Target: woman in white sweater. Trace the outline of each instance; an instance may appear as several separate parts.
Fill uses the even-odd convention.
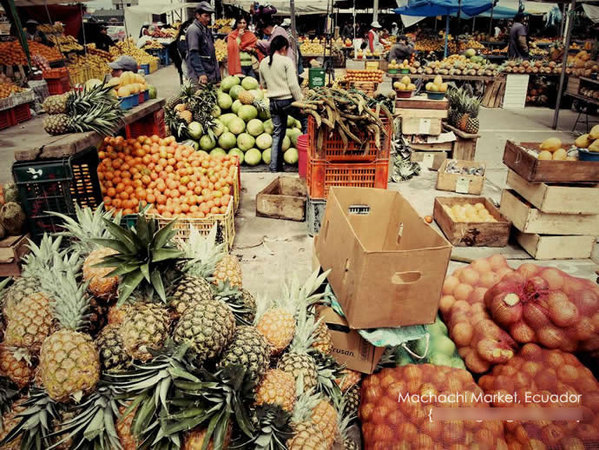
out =
[[[285,37],[279,35],[274,37],[270,43],[269,57],[262,60],[259,67],[261,85],[266,88],[270,104],[270,112],[274,127],[271,153],[270,172],[278,172],[283,170],[282,145],[286,130],[288,116],[293,102],[303,100],[294,63],[287,55],[289,43]]]

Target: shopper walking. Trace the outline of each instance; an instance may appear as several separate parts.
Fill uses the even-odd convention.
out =
[[[528,20],[522,13],[518,13],[514,18],[514,22],[510,30],[509,36],[508,57],[511,59],[529,59],[528,34],[527,26]]]
[[[213,35],[208,27],[214,10],[208,2],[201,1],[195,11],[195,20],[188,29],[186,34],[187,54],[187,66],[189,71],[190,79],[194,82],[198,82],[202,84],[209,82],[216,82],[220,81],[220,75],[218,62],[216,58]]]
[[[294,100],[299,102],[303,98],[293,63],[287,55],[290,42],[283,36],[278,35],[270,41],[269,56],[260,62],[260,80],[262,87],[266,87],[270,105],[270,112],[274,127],[271,154],[270,172],[283,171],[282,146],[286,130],[288,116]]]
[[[248,76],[254,76],[252,65],[252,53],[254,52],[258,39],[252,32],[247,29],[247,21],[245,17],[240,17],[235,24],[234,30],[227,36],[228,66],[229,75],[238,75],[242,74]]]

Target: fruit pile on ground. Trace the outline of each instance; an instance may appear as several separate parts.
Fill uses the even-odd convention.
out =
[[[172,225],[159,229],[157,221],[140,213],[133,228],[121,228],[118,218],[101,210],[77,209],[75,219],[64,216],[65,230],[59,238],[44,237],[26,258],[23,275],[1,293],[0,382],[1,448],[122,448],[201,449],[251,448],[332,450],[334,444],[357,449],[356,443],[345,441],[347,426],[357,415],[360,376],[339,366],[331,357],[332,346],[327,327],[316,320],[314,306],[324,301],[324,295],[315,293],[328,274],[312,274],[304,284],[294,280],[285,284],[280,295],[270,300],[257,298],[242,287],[242,272],[237,258],[224,252],[222,245],[216,245],[216,227],[205,236],[193,229],[187,242],[175,244]]]
[[[183,216],[194,218],[203,218],[211,214],[222,214],[226,212],[234,192],[234,185],[237,181],[237,161],[231,157],[211,157],[207,153],[195,151],[192,147],[177,143],[173,137],[164,138],[140,136],[136,139],[127,140],[120,137],[106,137],[99,151],[100,163],[97,170],[103,194],[104,203],[108,208],[120,211],[124,214],[131,214],[138,209],[139,204],[151,206],[150,212],[159,214],[164,217]]]
[[[481,103],[480,99],[471,95],[470,92],[462,88],[457,89],[450,89],[447,93],[447,97],[449,104],[448,120],[449,124],[467,133],[474,134],[478,133],[480,125],[480,121],[478,117]]]
[[[11,236],[21,235],[25,228],[26,216],[21,206],[17,186],[13,183],[8,183],[0,187],[0,239]]]

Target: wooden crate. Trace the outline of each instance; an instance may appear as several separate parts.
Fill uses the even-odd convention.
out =
[[[479,195],[482,193],[485,177],[483,176],[448,173],[446,171],[447,166],[450,161],[456,161],[457,167],[464,167],[468,168],[472,167],[477,168],[482,167],[484,172],[485,167],[486,167],[484,163],[451,159],[447,159],[442,164],[438,171],[436,187],[437,190],[450,191],[464,194]]]
[[[599,184],[592,184],[585,187],[561,185],[542,183],[532,183],[527,181],[512,170],[508,170],[507,184],[526,200],[541,211],[545,213],[580,214],[599,214]]]
[[[599,163],[586,161],[550,161],[538,160],[533,151],[538,150],[540,143],[518,143],[508,140],[505,147],[503,158],[503,163],[526,180],[530,182],[563,183],[586,183],[591,182],[595,183],[599,182]],[[564,147],[569,147],[569,145],[564,145]]]
[[[424,168],[428,169],[437,170],[441,167],[442,163],[447,159],[449,152],[445,151],[425,152],[416,151],[411,153],[410,160],[413,162],[419,162],[423,163]]]
[[[530,254],[534,258],[538,260],[565,259],[585,259],[590,258],[595,244],[596,236],[563,236],[541,235],[534,233],[527,234],[516,230],[515,237],[520,246]]]
[[[21,272],[20,262],[23,256],[29,253],[28,242],[29,244],[29,234],[26,234],[18,236],[10,236],[0,241],[0,277],[19,276]]]
[[[429,99],[425,94],[421,95],[408,98],[398,98],[396,101],[396,110],[408,109],[413,110],[413,109],[436,110],[448,110],[448,101],[446,98],[442,100],[433,100]]]
[[[501,77],[487,83],[485,89],[482,100],[482,106],[489,108],[501,108],[503,104],[503,100],[505,92],[506,82],[505,78]]]
[[[434,211],[433,215],[435,220],[451,244],[455,246],[476,246],[503,247],[507,245],[509,239],[510,227],[510,223],[486,197],[436,197],[434,204]],[[492,216],[497,220],[497,222],[481,223],[456,222],[448,215],[443,206],[451,207],[456,204],[464,204],[466,203],[474,204],[479,203],[483,203]]]
[[[567,83],[566,92],[568,94],[577,94],[579,93],[580,83],[580,79],[577,77],[570,76]]]
[[[305,182],[301,178],[283,177],[277,177],[260,192],[256,197],[256,216],[297,221],[304,221],[305,217],[306,203],[307,194]]]
[[[479,135],[467,133],[448,124],[444,124],[444,128],[448,131],[452,131],[456,136],[456,140],[453,144],[453,149],[452,158],[456,159],[472,161],[475,159],[476,148]]]
[[[599,235],[599,215],[564,214],[556,213],[544,213],[537,209],[531,204],[521,197],[513,190],[505,189],[502,194],[500,212],[511,221],[516,228],[524,233],[532,233],[556,235]]]

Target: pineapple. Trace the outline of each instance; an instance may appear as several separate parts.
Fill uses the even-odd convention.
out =
[[[130,366],[132,360],[124,348],[123,340],[120,333],[120,326],[118,325],[110,324],[103,329],[95,341],[100,354],[100,359],[103,370],[110,371],[118,371],[123,370]]]
[[[179,117],[183,120],[188,124],[192,122],[193,118],[193,114],[191,111],[187,110],[183,110],[178,112]]]
[[[198,229],[192,226],[187,240],[179,240],[177,244],[183,250],[183,257],[187,260],[184,265],[183,270],[187,275],[209,279],[214,272],[217,264],[225,254],[224,244],[216,244],[218,228],[215,224],[207,235],[203,235]]]
[[[246,368],[251,378],[256,379],[263,375],[269,367],[269,362],[270,350],[269,345],[265,338],[253,327],[248,326],[239,326],[236,329],[233,339],[223,354],[219,365],[223,367],[230,365],[240,365]]]
[[[251,105],[254,103],[255,99],[253,95],[249,92],[245,90],[243,90],[239,93],[238,98],[238,100],[244,105]]]
[[[133,434],[131,430],[133,420],[137,411],[137,407],[127,413],[128,405],[119,407],[120,416],[116,424],[116,429],[119,440],[123,450],[136,450],[138,447],[138,441]]]
[[[65,93],[67,94],[54,95],[47,97],[44,101],[42,105],[44,111],[48,114],[57,114],[66,112],[67,105],[67,101],[70,93]]]
[[[338,432],[337,422],[338,420],[338,413],[331,403],[322,396],[312,411],[310,420],[313,422],[323,435],[327,444],[327,448],[332,448],[334,442]]]
[[[295,380],[291,374],[278,369],[270,369],[263,376],[257,388],[255,405],[279,405],[283,410],[291,412],[294,408],[296,397],[296,385]]]
[[[88,323],[86,331],[94,337],[106,326],[107,322],[107,315],[109,307],[104,301],[98,298],[94,297],[89,297],[89,314],[87,318]]]
[[[18,400],[12,405],[11,409],[0,418],[0,444],[19,423],[22,419],[18,415],[22,413],[26,410],[22,400]],[[4,450],[21,450],[21,437],[18,437],[9,443],[5,443],[0,447]]]
[[[307,391],[316,387],[318,379],[317,367],[315,361],[308,352],[312,343],[312,335],[315,329],[314,317],[308,314],[306,310],[300,311],[300,313],[297,324],[296,333],[288,352],[284,353],[278,363],[277,368],[291,374],[297,380],[301,379],[303,381],[302,388]]]
[[[3,291],[2,295],[3,313],[6,319],[9,319],[13,307],[29,296],[40,292],[39,281],[36,277],[31,276],[29,277],[21,277],[16,279],[13,284],[4,291]]]
[[[25,350],[12,348],[0,344],[0,376],[4,376],[10,379],[21,389],[29,385],[33,377],[33,370],[31,362],[31,357]]]
[[[338,437],[337,442],[338,446],[342,446],[344,450],[359,450],[360,448],[359,444],[355,440],[350,437],[349,433],[349,429],[351,425],[357,416],[353,415],[339,414],[337,428],[338,426]],[[336,405],[338,411],[345,411],[346,407],[345,398],[342,398]]]
[[[333,346],[332,342],[332,338],[329,329],[325,323],[321,319],[317,324],[316,328],[313,334],[313,341],[311,345],[312,348],[324,354],[331,354]]]
[[[125,350],[130,357],[142,361],[148,361],[153,356],[150,350],[158,351],[163,348],[164,343],[168,336],[170,324],[170,318],[166,309],[160,305],[151,303],[136,303],[127,310],[120,328],[120,332]]]
[[[359,385],[355,384],[347,390],[344,394],[344,403],[343,416],[350,416],[357,417],[360,404],[361,396],[361,388]]]
[[[287,448],[290,450],[328,450],[332,448],[332,444],[328,445],[326,437],[317,424],[312,419],[313,411],[320,400],[318,396],[308,393],[304,393],[299,398],[293,410],[292,422],[292,426],[294,433],[293,437],[287,441]]]
[[[239,289],[232,287],[227,283],[220,283],[217,287],[216,298],[226,303],[232,311],[238,325],[250,325],[254,323],[256,312],[256,303],[255,299],[250,292],[245,289]]]
[[[232,312],[222,301],[212,299],[193,304],[184,312],[174,330],[173,335],[174,341],[179,344],[188,343],[192,352],[199,363],[218,357],[232,340],[235,332],[235,320]]]
[[[480,126],[480,122],[478,117],[481,100],[476,98],[473,98],[470,103],[469,116],[466,121],[464,125],[464,132],[472,134],[477,134]]]
[[[343,369],[342,374],[340,378],[336,380],[337,384],[339,385],[342,392],[346,391],[355,385],[360,384],[362,376],[361,373],[354,371],[350,369]]]
[[[205,448],[208,450],[214,450],[213,439],[210,439],[209,444],[204,448],[204,443],[208,429],[203,429],[198,429],[190,431],[185,437],[183,443],[183,450],[201,450]],[[222,447],[224,449],[228,449],[230,441],[232,432],[232,427],[229,425],[227,429],[225,440]]]
[[[96,267],[96,265],[102,262],[106,256],[114,255],[116,251],[112,249],[104,247],[93,250],[87,257],[84,262],[83,269],[83,278],[84,282],[88,283],[88,291],[94,296],[107,301],[117,298],[118,285],[119,281],[118,276],[108,276],[114,269],[114,267]]]
[[[6,311],[7,325],[5,332],[5,345],[9,346],[29,349],[33,353],[37,353],[47,337],[52,331],[54,327],[54,319],[50,299],[46,294],[36,293],[26,297],[17,304],[11,307]]]
[[[191,305],[204,301],[213,299],[214,296],[211,285],[207,280],[201,277],[187,275],[178,281],[174,290],[169,297],[169,308],[174,318],[179,318]]]
[[[129,304],[125,304],[120,306],[115,305],[110,307],[108,311],[107,319],[109,325],[113,324],[114,325],[120,325],[123,321],[127,312],[133,307]]]
[[[54,300],[53,309],[54,315],[61,325],[61,329],[52,334],[44,340],[40,353],[39,373],[42,383],[50,398],[58,402],[67,402],[72,398],[76,399],[83,395],[94,391],[100,377],[100,364],[98,351],[91,337],[79,331],[84,325],[84,318],[90,305],[85,292],[85,285],[79,286],[77,282],[77,277],[74,271],[55,271],[41,275],[42,287],[53,295]]]
[[[228,282],[231,286],[241,288],[242,286],[242,274],[241,267],[238,260],[235,256],[226,253],[216,265],[213,275],[214,280],[213,283],[217,284],[220,282]]]

